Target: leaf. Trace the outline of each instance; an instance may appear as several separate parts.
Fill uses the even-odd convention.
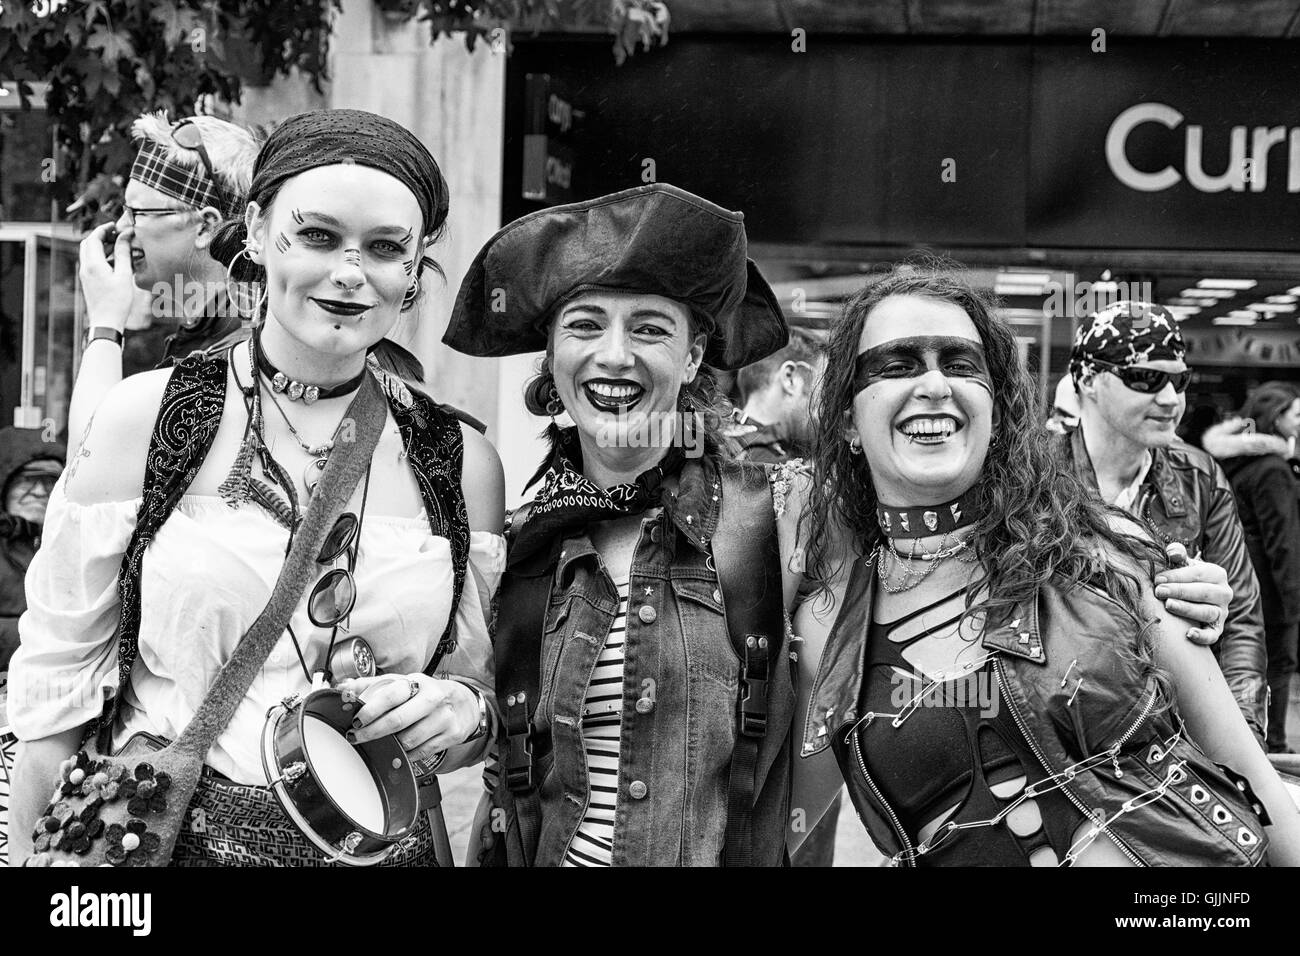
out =
[[[92,24],[98,16],[102,16],[105,22],[112,23],[107,9],[108,5],[104,0],[87,0],[83,16],[83,22],[88,26]]]
[[[86,58],[79,64],[82,77],[82,85],[88,98],[95,98],[103,88],[105,70],[103,62],[97,58]]]
[[[155,3],[149,11],[149,17],[162,25],[164,41],[169,49],[173,48],[181,31],[181,11],[172,0],[164,0]]]
[[[136,54],[129,38],[124,35],[97,25],[93,34],[86,44],[87,48],[100,50],[104,59],[110,63],[115,63],[119,58],[126,57],[133,58]]]

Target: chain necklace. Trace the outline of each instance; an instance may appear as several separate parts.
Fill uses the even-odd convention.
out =
[[[317,446],[313,446],[304,441],[292,423],[272,390],[268,393],[274,406],[289,430],[291,435],[303,451],[314,458],[324,457],[333,450],[336,441],[332,438]]]
[[[880,571],[880,582],[888,593],[899,594],[912,589],[920,584],[948,559],[967,551],[969,544],[968,538],[949,545],[950,535],[946,532],[941,540],[939,550],[933,553],[918,552],[918,540],[914,537],[910,553],[904,556],[897,552],[892,543],[887,547],[882,543],[878,543],[873,553]],[[927,566],[918,573],[913,562],[919,559],[924,560]],[[903,571],[897,584],[892,581],[894,573],[899,567]],[[968,559],[963,555],[964,560],[974,560],[973,552]]]

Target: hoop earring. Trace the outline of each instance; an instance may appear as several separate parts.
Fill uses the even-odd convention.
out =
[[[547,413],[554,422],[555,417],[564,411],[564,407],[557,388],[552,379],[549,390],[548,400],[545,407]]]
[[[415,303],[419,295],[421,286],[419,278],[415,277],[405,293],[401,307],[403,311],[410,309]]]
[[[236,283],[233,277],[233,269],[241,256],[247,257],[250,264],[254,264],[250,254],[250,245],[246,244],[232,259],[226,270],[226,292],[232,307],[242,320],[256,319],[267,299],[267,290],[262,283]],[[248,300],[241,298],[244,293],[241,286],[253,285],[261,287],[261,291],[251,308],[244,308]],[[251,251],[256,251],[257,247],[253,246]]]
[[[863,448],[859,437],[853,437],[848,443],[851,455],[859,455],[863,453]]]

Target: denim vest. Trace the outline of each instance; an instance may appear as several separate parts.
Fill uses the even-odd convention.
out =
[[[613,862],[616,866],[720,865],[726,832],[729,771],[736,738],[740,665],[733,648],[709,545],[732,484],[712,457],[685,463],[677,492],[659,512],[646,512],[632,560],[626,626],[619,775]],[[519,813],[537,816],[525,823],[539,835],[535,860],[519,860],[517,846],[507,850],[512,865],[560,866],[587,808],[589,791],[582,727],[586,687],[619,605],[616,589],[587,534],[564,539],[553,575],[541,649],[540,691],[532,719],[535,730],[549,732],[550,748],[535,753],[535,772],[541,783],[538,801],[516,801],[503,782],[493,796],[514,827]],[[793,667],[788,655],[771,666],[768,729],[760,747],[753,823],[755,863],[781,865],[789,795],[790,735],[794,706]],[[736,494],[737,506],[757,506],[754,499]],[[764,481],[762,506],[771,507],[770,491]]]

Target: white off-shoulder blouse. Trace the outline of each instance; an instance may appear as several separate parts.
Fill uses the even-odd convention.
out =
[[[226,659],[268,601],[284,559],[289,533],[254,503],[232,509],[218,497],[186,495],[161,528],[142,560],[140,647],[126,695],[119,741],[140,730],[173,739],[186,727]],[[21,740],[40,738],[81,726],[101,714],[105,694],[117,692],[118,573],[141,499],[83,505],[67,500],[61,478],[51,494],[42,543],[26,576],[28,609],[19,622],[21,644],[11,661],[8,712],[13,733]],[[426,519],[364,515],[355,572],[357,598],[348,629],[338,639],[361,635],[372,646],[378,668],[389,673],[419,673],[432,655],[446,627],[454,578],[448,540],[431,534]],[[266,784],[259,747],[266,711],[284,698],[310,689],[288,632],[284,633],[208,757],[207,764],[238,783]],[[489,532],[472,532],[464,591],[456,615],[458,648],[440,664],[438,676],[458,678],[493,696],[492,654],[487,618],[505,563],[505,539]],[[309,622],[305,593],[291,621],[310,671],[322,668],[331,632]]]

